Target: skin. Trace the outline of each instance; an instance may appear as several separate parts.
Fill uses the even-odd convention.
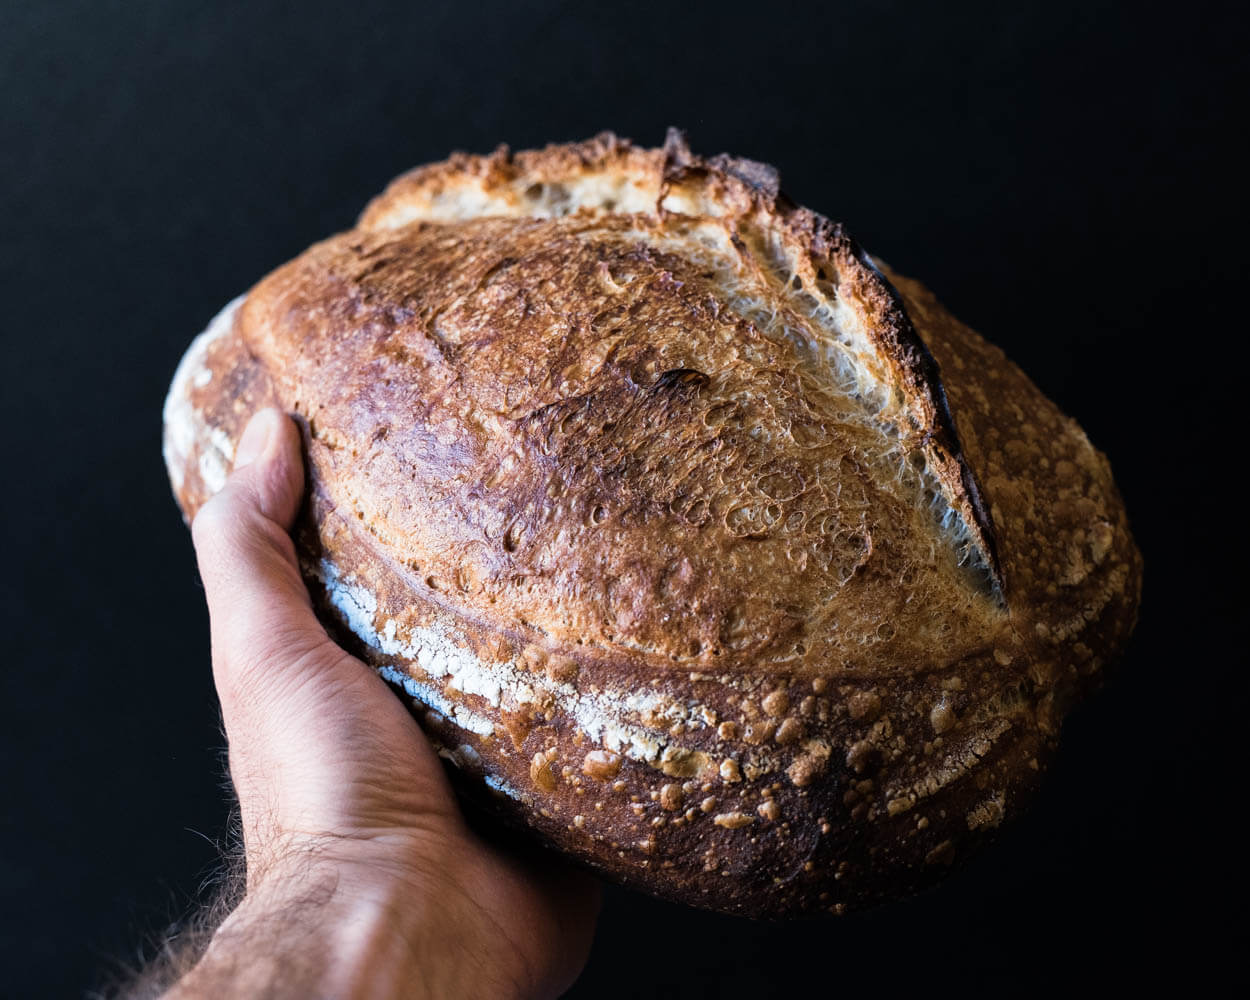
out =
[[[213,669],[228,741],[230,773],[238,795],[247,871],[244,899],[216,931],[202,958],[166,996],[365,997],[550,997],[568,988],[586,961],[599,902],[597,883],[582,874],[495,849],[466,826],[437,755],[402,704],[373,671],[332,642],[313,614],[289,532],[305,486],[298,431],[277,409],[255,415],[239,443],[234,468],[224,488],[201,509],[193,525],[193,537],[210,613]]]

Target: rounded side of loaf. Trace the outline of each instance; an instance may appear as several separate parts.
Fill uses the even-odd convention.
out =
[[[610,135],[533,152],[456,157],[403,175],[367,207],[356,228],[315,245],[228,306],[186,354],[165,404],[165,456],[179,502],[188,519],[222,483],[246,418],[266,404],[291,412],[303,427],[311,490],[296,535],[308,585],[327,625],[405,696],[471,800],[612,878],[669,898],[728,912],[775,917],[858,906],[929,883],[1020,807],[1038,777],[1066,710],[1122,647],[1135,618],[1142,567],[1105,459],[1002,353],[950,316],[922,286],[873,262],[837,224],[787,201],[771,167],[725,156],[699,159],[675,132],[662,149],[640,149]]]

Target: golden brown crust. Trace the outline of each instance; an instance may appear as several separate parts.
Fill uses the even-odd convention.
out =
[[[656,151],[605,136],[531,153],[458,156],[400,177],[366,209],[357,228],[318,244],[262,281],[180,368],[167,411],[167,456],[180,502],[189,517],[210,493],[248,414],[270,402],[296,414],[304,426],[312,490],[298,545],[325,620],[418,703],[416,712],[472,798],[611,876],[668,897],[727,911],[781,915],[858,905],[925,883],[999,823],[1032,786],[1066,707],[1125,641],[1137,606],[1141,565],[1105,460],[1008,360],[947,314],[919,284],[881,271],[837,225],[784,199],[772,168],[724,156],[700,160],[675,133]]]

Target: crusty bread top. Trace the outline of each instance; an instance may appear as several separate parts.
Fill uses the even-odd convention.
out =
[[[522,622],[546,638],[629,658],[645,669],[790,670],[895,670],[964,656],[996,631],[1002,616],[990,522],[955,439],[934,365],[884,282],[840,230],[803,209],[777,215],[772,192],[730,174],[685,167],[673,150],[642,152],[604,138],[557,156],[457,160],[401,178],[365,212],[360,229],[324,242],[262,283],[245,304],[240,324],[260,364],[317,405],[311,431],[340,461],[328,477],[338,507],[356,511],[392,558],[413,568],[440,601],[462,616]],[[459,218],[453,226],[413,224],[413,220]]]
[[[610,135],[530,153],[458,156],[400,177],[367,208],[356,228],[320,243],[264,279],[206,340],[171,392],[166,452],[181,504],[190,516],[208,495],[248,411],[275,402],[305,421],[316,523],[302,544],[309,566],[322,554],[330,599],[375,649],[400,649],[395,634],[453,627],[481,665],[544,664],[551,688],[604,702],[648,684],[685,713],[669,718],[628,709],[647,742],[611,747],[666,775],[717,782],[717,759],[736,796],[768,795],[762,816],[792,812],[795,830],[841,830],[843,866],[856,828],[879,820],[906,849],[866,849],[865,870],[949,853],[950,828],[1005,799],[967,781],[993,748],[996,788],[1020,785],[1074,694],[1124,642],[1136,614],[1141,564],[1105,459],[1011,362],[944,311],[920,285],[884,271],[835,224],[786,200],[770,167],[724,156],[699,160],[675,132],[662,149],[639,149]],[[559,840],[579,777],[534,781],[533,822]],[[770,848],[753,833],[739,860],[761,851],[759,894],[812,861],[782,835]],[[543,702],[551,754],[593,754],[594,728],[564,717],[555,695]],[[491,732],[515,703],[499,679],[458,695]],[[515,775],[507,745],[466,743],[490,774]],[[904,829],[903,811],[950,786],[938,821]],[[701,886],[697,868],[685,873],[708,905],[743,905],[748,888]],[[623,808],[568,835],[607,840],[632,816]],[[338,578],[368,580],[373,596],[335,598]],[[797,883],[764,905],[790,905],[806,891]],[[719,818],[712,843],[739,835]],[[880,893],[866,878],[846,898]],[[515,748],[529,754],[529,721]],[[863,780],[870,750],[877,784]]]

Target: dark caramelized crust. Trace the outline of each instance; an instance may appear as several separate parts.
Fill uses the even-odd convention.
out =
[[[843,908],[923,885],[1015,809],[1035,780],[1066,708],[1126,640],[1137,608],[1141,565],[1105,460],[1000,352],[948,315],[919,284],[881,271],[837,225],[784,199],[771,167],[726,157],[699,160],[675,134],[662,150],[644,150],[609,136],[530,153],[454,158],[401,177],[367,208],[358,227],[319,244],[266,278],[195,343],[179,371],[166,408],[166,458],[187,517],[220,485],[246,417],[268,403],[296,414],[305,432],[312,494],[297,536],[308,579],[326,622],[405,694],[439,750],[459,769],[465,796],[616,879],[698,905],[765,916]]]

